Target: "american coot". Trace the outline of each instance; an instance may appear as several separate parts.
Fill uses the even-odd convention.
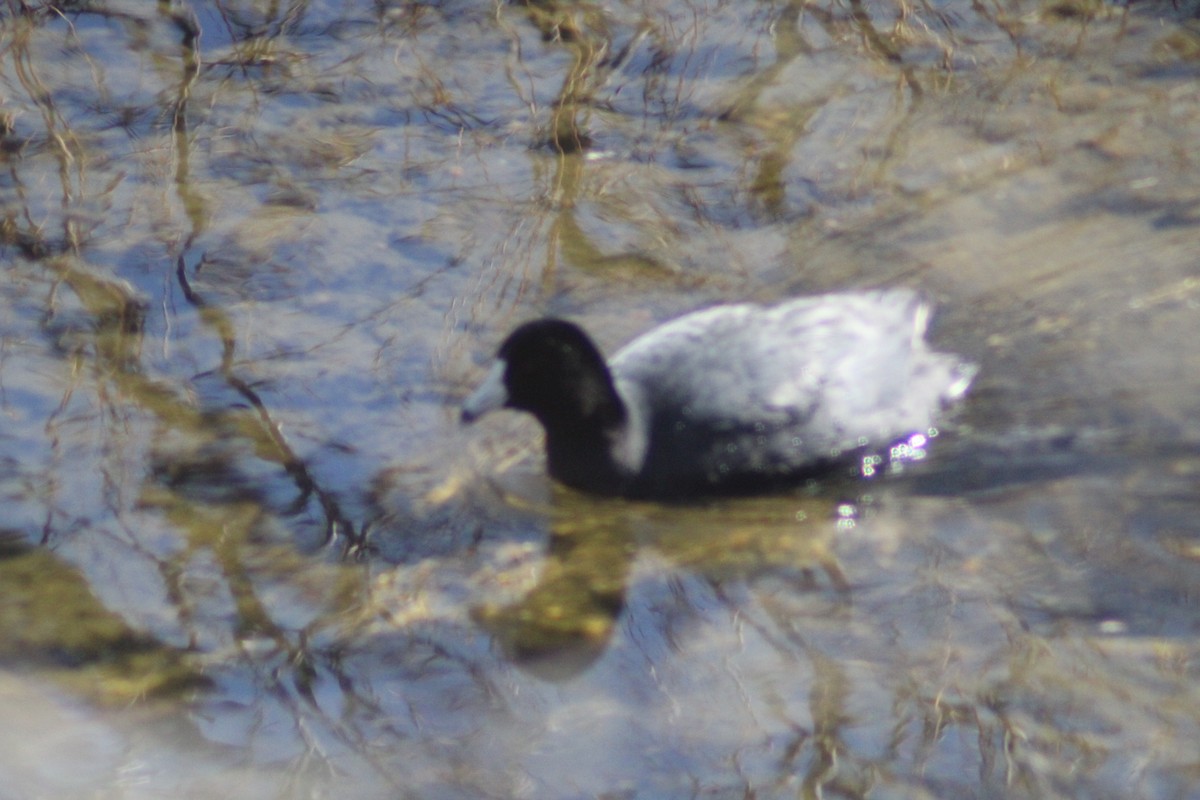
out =
[[[890,290],[799,298],[769,308],[751,304],[721,305],[689,314],[647,332],[619,351],[607,366],[599,350],[577,325],[552,318],[522,324],[502,343],[491,371],[462,407],[462,420],[468,422],[501,407],[530,412],[545,429],[549,473],[564,484],[593,493],[658,498],[763,491],[808,477],[874,449],[882,449],[914,433],[926,433],[941,410],[964,394],[976,369],[955,356],[930,350],[924,340],[929,308],[910,290]]]

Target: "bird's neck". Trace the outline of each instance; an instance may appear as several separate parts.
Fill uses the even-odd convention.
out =
[[[621,452],[620,444],[626,433],[624,414],[610,418],[602,425],[593,420],[578,425],[564,424],[545,425],[547,462],[548,470],[552,477],[568,486],[603,494],[621,494],[633,477],[633,469],[617,460]]]

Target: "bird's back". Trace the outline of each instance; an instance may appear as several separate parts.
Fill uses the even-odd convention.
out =
[[[653,494],[677,484],[681,490],[749,480],[786,478],[866,446],[882,447],[910,433],[927,429],[943,406],[963,394],[974,370],[956,357],[931,351],[924,342],[927,309],[913,292],[894,290],[796,299],[770,308],[749,304],[716,307],[681,317],[637,339],[616,354],[610,363],[620,388],[641,411],[633,421],[650,437],[641,473]]]

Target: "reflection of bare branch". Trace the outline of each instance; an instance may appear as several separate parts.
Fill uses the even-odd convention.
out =
[[[233,323],[222,311],[206,303],[188,281],[186,259],[181,252],[176,261],[176,278],[185,298],[199,313],[201,320],[214,330],[222,343],[222,357],[218,371],[227,384],[246,400],[254,410],[261,425],[258,429],[265,438],[259,441],[294,481],[300,493],[292,507],[297,511],[315,494],[326,516],[326,542],[346,537],[348,549],[359,543],[353,522],[343,514],[335,497],[320,487],[301,458],[291,449],[262,398],[249,383],[234,372],[233,363],[236,341]],[[204,232],[207,218],[204,198],[193,190],[190,174],[190,147],[187,110],[192,87],[198,77],[202,59],[199,51],[200,31],[193,12],[174,11],[168,16],[181,33],[182,62],[183,69],[174,105],[172,129],[176,148],[175,187],[192,226],[184,245],[185,251]]]
[[[562,154],[577,153],[590,147],[591,138],[587,128],[586,114],[594,92],[604,81],[610,70],[604,68],[610,43],[601,8],[589,4],[561,3],[556,0],[531,0],[525,4],[532,22],[541,32],[544,39],[560,43],[574,53],[574,61],[564,77],[563,84],[551,115],[547,143]]]
[[[22,17],[15,22],[10,49],[15,74],[30,100],[40,111],[45,132],[45,144],[57,162],[61,189],[62,223],[65,243],[62,248],[78,249],[81,244],[70,211],[78,194],[77,188],[73,186],[72,169],[81,181],[84,168],[82,149],[72,130],[58,112],[53,99],[54,95],[41,80],[30,52],[30,39],[34,26],[28,18]],[[27,218],[37,239],[41,239],[39,227],[29,215],[26,205]]]
[[[158,425],[158,437],[199,444],[198,449],[220,450],[220,437],[231,429],[252,444],[256,455],[281,465],[299,492],[289,512],[296,513],[315,495],[325,513],[327,540],[341,539],[349,549],[358,541],[355,529],[332,494],[321,489],[303,462],[288,445],[261,395],[232,367],[236,341],[233,322],[219,309],[207,305],[187,282],[184,255],[178,256],[178,277],[185,296],[223,345],[219,374],[252,409],[234,408],[214,418],[198,410],[180,387],[150,375],[141,358],[147,307],[133,286],[105,274],[85,257],[91,232],[102,220],[100,214],[80,212],[79,208],[106,208],[125,176],[117,171],[98,188],[90,186],[88,151],[57,104],[58,86],[48,86],[32,44],[36,20],[19,15],[7,28],[4,49],[29,105],[39,109],[41,130],[34,136],[18,137],[12,117],[4,114],[0,156],[6,163],[16,195],[0,222],[0,241],[17,247],[47,273],[51,286],[42,323],[44,333],[79,381],[91,379],[105,414],[114,421],[141,413],[150,429]],[[155,486],[155,479],[218,463],[221,453],[202,452],[199,461],[173,460],[165,472],[152,472],[135,501],[118,498],[121,488],[102,465],[103,490],[114,497],[110,511],[126,538],[99,524],[96,535],[109,536],[157,567],[170,605],[193,644],[202,638],[195,590],[187,585],[191,559],[202,550],[213,555],[236,611],[230,634],[268,637],[286,654],[301,696],[315,706],[303,663],[318,658],[308,653],[306,640],[281,626],[263,601],[255,564],[247,562],[247,544],[271,522],[262,491],[235,486],[215,499],[198,500],[169,480]],[[187,105],[200,68],[199,29],[190,10],[166,12],[167,3],[158,6],[181,34],[182,70],[169,119],[177,156],[175,186],[192,228],[185,249],[205,230],[208,212],[203,197],[192,188]],[[184,552],[164,558],[139,538],[123,516],[132,502],[143,512],[165,515],[186,545]],[[49,235],[36,200],[27,196],[24,167],[47,154],[58,177],[56,214],[61,235]],[[64,490],[55,472],[37,486],[37,496],[47,497],[43,544],[62,531],[94,527],[88,518],[65,517],[53,498]],[[74,381],[45,425],[51,448],[59,459],[61,428],[71,421],[78,396]],[[61,313],[68,301],[63,290],[71,293],[77,306]],[[104,92],[98,69],[90,71],[100,93]],[[236,484],[235,469],[220,476]],[[311,752],[326,758],[315,740]],[[165,682],[174,678],[165,673],[153,677]],[[327,727],[337,731],[337,721],[326,720]]]
[[[233,322],[220,310],[207,304],[191,286],[187,277],[186,262],[181,254],[177,262],[176,275],[185,297],[198,311],[202,320],[217,333],[222,342],[222,357],[218,372],[229,386],[246,400],[254,411],[259,425],[252,428],[241,426],[240,430],[255,440],[260,454],[271,458],[283,467],[300,491],[292,510],[297,511],[305,505],[309,497],[315,495],[323,510],[326,521],[326,544],[344,538],[347,553],[355,551],[362,543],[362,537],[351,519],[344,514],[335,496],[322,488],[312,475],[303,459],[291,448],[265,402],[247,381],[236,374],[233,363],[236,344]]]

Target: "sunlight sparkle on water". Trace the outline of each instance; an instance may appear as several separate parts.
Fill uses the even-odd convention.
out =
[[[862,476],[868,478],[873,477],[884,469],[894,474],[902,471],[906,463],[920,461],[926,458],[929,440],[935,438],[939,433],[937,428],[932,427],[924,432],[911,434],[907,439],[897,443],[891,447],[885,465],[883,456],[878,454],[865,455],[862,459],[860,471]]]

